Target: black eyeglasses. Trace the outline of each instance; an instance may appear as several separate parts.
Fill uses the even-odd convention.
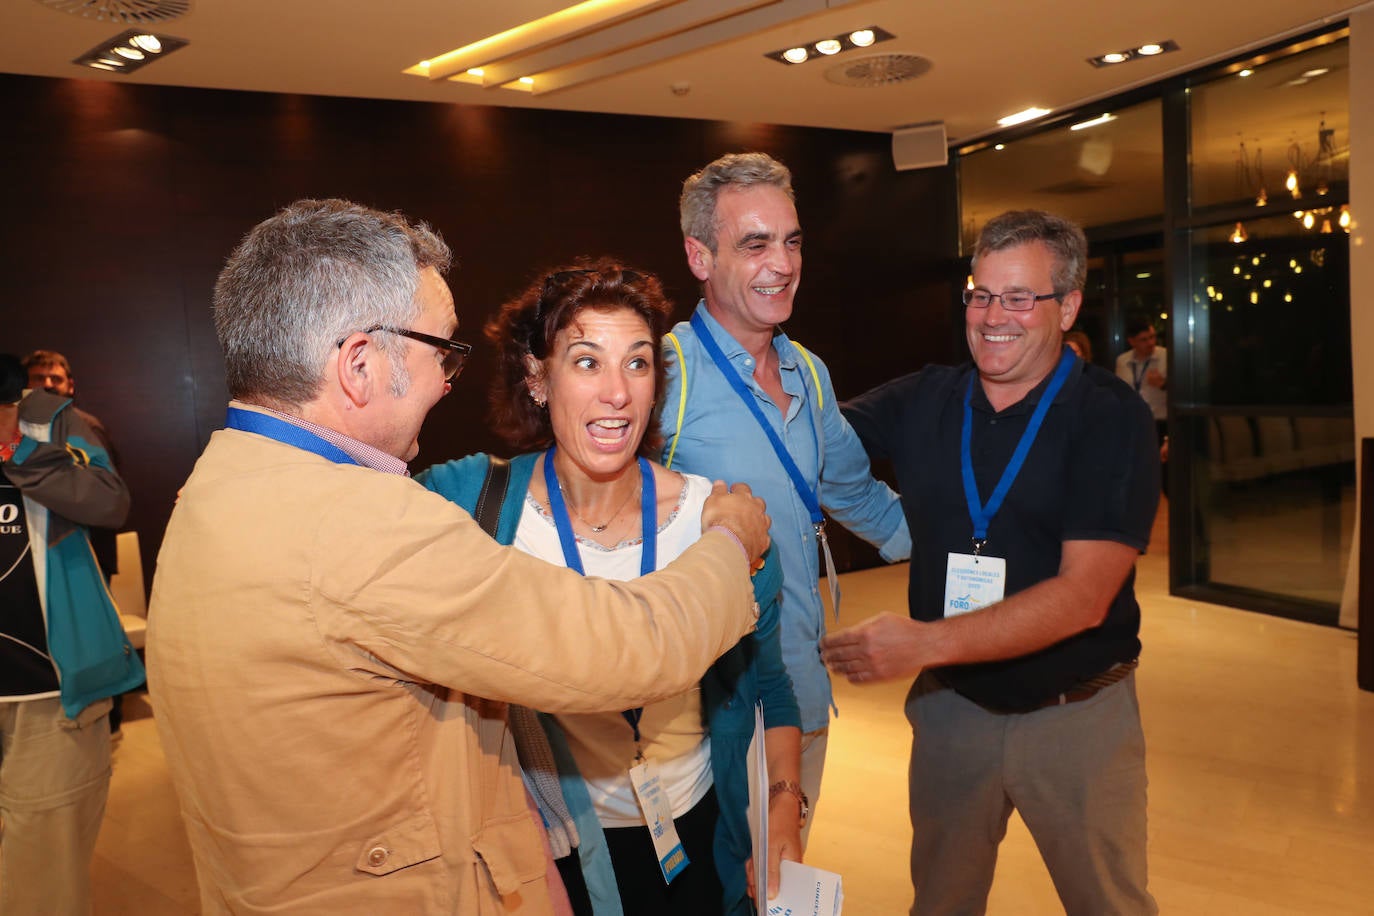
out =
[[[544,280],[544,294],[546,295],[551,292],[558,286],[576,277],[594,275],[607,276],[602,270],[588,268],[586,269],[572,269],[560,271],[547,275]],[[635,283],[643,279],[642,274],[630,269],[621,269],[618,271],[620,280],[624,283]]]
[[[577,277],[594,275],[604,277],[610,276],[609,272],[604,272],[598,269],[585,268],[559,271],[549,274],[544,278],[543,287],[535,312],[535,321],[541,321],[552,301],[553,296],[560,286]],[[643,275],[634,270],[622,268],[618,272],[619,281],[623,284],[637,283],[644,279]]]
[[[1035,304],[1042,301],[1061,298],[1058,292],[1040,295],[1027,291],[1008,291],[1001,294],[994,294],[981,288],[963,289],[962,298],[966,306],[976,308],[988,308],[994,298],[1000,300],[1003,309],[1009,311],[1028,311],[1034,308]]]
[[[446,381],[451,381],[461,372],[467,357],[472,350],[472,346],[453,339],[444,338],[404,328],[381,325],[375,325],[361,331],[368,334],[380,331],[400,335],[427,344],[444,352],[442,367]],[[340,340],[337,345],[341,347],[344,340]]]

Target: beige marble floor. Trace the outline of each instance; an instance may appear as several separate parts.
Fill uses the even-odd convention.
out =
[[[1355,683],[1356,637],[1346,632],[1168,597],[1164,549],[1157,548],[1139,564],[1145,651],[1138,677],[1149,754],[1151,886],[1165,914],[1374,914],[1374,694],[1360,692]],[[906,869],[910,833],[905,806],[905,771],[910,733],[901,713],[904,683],[856,689],[840,683],[829,761],[808,860],[844,874],[847,914],[903,914],[911,901]],[[189,853],[148,707],[138,697],[130,705],[95,864],[97,913],[180,916],[198,911]],[[989,909],[993,914],[1050,914],[1062,911],[1029,836],[1015,817],[1000,858]],[[905,566],[845,576],[845,623],[904,606]]]

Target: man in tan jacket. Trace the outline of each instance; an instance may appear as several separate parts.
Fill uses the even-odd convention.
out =
[[[495,544],[465,513],[404,475],[426,413],[449,388],[469,348],[450,339],[458,323],[443,275],[450,253],[435,233],[400,217],[336,200],[297,202],[253,229],[234,252],[216,284],[214,307],[232,397],[226,428],[212,435],[171,516],[154,581],[148,638],[149,681],[160,734],[192,844],[205,913],[553,913],[567,906],[523,788],[503,706],[510,701],[553,712],[623,710],[684,691],[754,624],[749,571],[767,546],[767,518],[746,487],[715,487],[699,544],[661,573],[622,583],[590,579]]]

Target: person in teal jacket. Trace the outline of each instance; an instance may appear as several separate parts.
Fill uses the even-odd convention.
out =
[[[705,479],[671,472],[638,456],[658,447],[643,441],[652,431],[660,340],[669,312],[655,279],[604,260],[594,266],[553,272],[506,306],[486,331],[502,352],[503,374],[492,393],[495,424],[518,448],[553,446],[511,459],[504,487],[488,482],[492,459],[483,453],[432,467],[417,477],[422,484],[472,512],[496,540],[606,578],[628,578],[671,559],[679,529],[693,529]],[[770,555],[753,581],[760,612],[758,628],[718,660],[701,680],[699,695],[679,699],[676,717],[645,711],[643,735],[617,712],[597,717],[557,717],[510,710],[527,782],[540,804],[575,910],[596,913],[755,913],[747,871],[752,847],[747,814],[751,767],[746,753],[754,731],[755,702],[762,700],[770,777],[795,787],[799,771],[800,715],[780,653],[777,602],[782,572]],[[617,785],[642,752],[650,758],[663,757],[663,782],[675,779],[698,787],[672,816],[691,864],[670,883],[632,847],[649,843],[643,816],[636,806],[626,817]],[[770,871],[775,876],[779,858],[800,859],[801,808],[791,787],[769,793]],[[598,486],[577,486],[589,478],[603,488],[630,481],[593,512]],[[701,829],[705,848],[694,848],[692,836]],[[694,764],[706,771],[683,778]],[[652,518],[659,524],[645,539]]]
[[[40,391],[23,394],[26,377],[17,357],[0,355],[0,608],[0,739],[5,747],[0,761],[0,912],[84,912],[90,909],[90,866],[110,780],[109,697],[140,685],[144,678],[141,662],[125,636],[88,539],[87,526],[118,527],[128,511],[129,493],[92,430],[71,408],[71,399]]]

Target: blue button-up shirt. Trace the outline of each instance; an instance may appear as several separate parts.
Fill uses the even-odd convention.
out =
[[[801,710],[803,732],[826,727],[832,700],[829,678],[819,656],[818,643],[825,629],[817,540],[808,510],[758,422],[704,350],[689,322],[680,322],[673,331],[683,351],[682,366],[670,342],[663,344],[668,380],[660,423],[665,439],[663,460],[672,452],[672,468],[730,482],[743,482],[766,501],[771,521],[770,535],[783,569],[783,591],[780,605],[782,654]],[[858,437],[839,411],[827,368],[813,353],[815,379],[793,343],[779,330],[772,341],[779,358],[782,388],[791,397],[786,417],[754,378],[755,360],[707,311],[703,301],[697,308],[718,347],[749,388],[828,515],[876,547],[888,562],[908,558],[912,543],[897,494],[871,476],[869,461]],[[684,374],[688,393],[678,435],[680,404]]]

